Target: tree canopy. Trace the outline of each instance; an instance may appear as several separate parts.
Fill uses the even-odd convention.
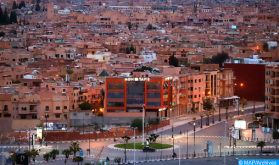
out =
[[[131,127],[137,128],[139,131],[142,131],[142,119],[140,118],[136,118],[138,119],[134,119],[131,123]]]
[[[205,58],[203,59],[203,63],[208,64],[219,64],[219,67],[223,67],[224,62],[228,59],[229,59],[229,57],[228,53],[224,52],[220,52],[222,53],[219,53],[211,58]]]
[[[176,67],[179,67],[179,61],[174,55],[173,53],[169,58],[169,65]]]
[[[209,98],[207,98],[203,100],[203,109],[207,111],[211,111],[213,108],[213,104],[211,99]]]
[[[91,104],[88,102],[84,102],[80,104],[79,103],[79,108],[82,110],[92,110],[93,107],[92,104]]]

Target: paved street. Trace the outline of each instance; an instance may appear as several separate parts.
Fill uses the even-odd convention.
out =
[[[181,165],[224,165],[224,157],[215,157],[213,158],[205,158],[197,159],[181,160]],[[230,156],[231,157],[226,157],[225,161],[226,163],[226,165],[238,165],[238,160],[241,159],[278,159],[278,156],[238,156],[234,157]],[[141,164],[150,165],[157,165],[164,164],[171,165],[175,165],[179,164],[179,160],[174,160],[176,161],[170,160],[172,161],[161,162],[143,163]]]
[[[181,125],[174,128],[174,132],[176,133],[174,143],[175,143],[174,152],[178,154],[180,153],[184,155],[188,153],[189,155],[193,154],[194,150],[199,155],[204,156],[204,150],[206,147],[206,142],[210,140],[213,144],[213,152],[218,156],[220,152],[227,151],[232,151],[232,148],[229,148],[229,138],[224,138],[225,134],[224,135],[225,126],[226,122],[224,121],[225,117],[225,114],[222,114],[223,121],[218,122],[218,114],[216,114],[215,119],[215,124],[212,124],[212,117],[210,120],[210,126],[205,126],[206,120],[204,117],[203,122],[204,125],[202,129],[200,127],[200,120],[197,119],[195,142],[194,145],[193,127],[192,122]],[[116,157],[124,158],[124,150],[118,150],[107,147],[111,144],[120,143],[124,142],[119,138],[116,143],[111,140],[102,139],[97,141],[91,139],[90,143],[91,153],[89,157],[86,151],[89,147],[89,141],[80,142],[80,146],[85,152],[86,157],[85,160],[89,162],[98,160],[99,159],[105,159],[108,155],[112,160]],[[158,159],[172,155],[173,151],[173,148],[172,148],[152,153],[144,153],[141,151],[136,151],[136,161],[139,161],[157,158]],[[42,154],[54,148],[61,151],[69,147],[70,143],[59,143],[55,144],[51,144],[46,148],[41,148],[41,154]],[[166,129],[160,134],[163,135],[156,140],[163,143],[172,144],[173,142],[171,135],[171,129]],[[249,122],[252,118],[251,111],[252,113],[253,109],[245,110],[245,114],[251,114],[249,115],[243,115],[241,118]],[[256,146],[255,142],[238,141],[236,146]],[[240,151],[249,150],[254,151],[259,149],[257,148],[246,148],[236,147],[234,151]],[[133,161],[134,151],[127,151],[127,161]],[[227,135],[228,137],[229,127],[233,124],[234,118],[230,117],[227,123]],[[230,112],[230,116],[236,115],[238,112],[234,111]],[[42,162],[43,160],[41,156],[37,158],[38,162]],[[255,108],[256,112],[262,111],[262,108]],[[186,133],[187,128],[189,130],[187,139]],[[141,138],[137,138],[136,142],[137,141],[141,141]],[[62,155],[57,158],[59,159],[63,159]],[[130,142],[133,142],[132,138]],[[188,138],[188,146],[187,144],[187,140]],[[63,160],[58,160],[58,162],[61,161]],[[56,162],[51,164],[56,164]]]

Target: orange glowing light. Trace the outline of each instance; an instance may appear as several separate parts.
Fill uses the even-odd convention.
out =
[[[240,87],[244,87],[244,83],[240,83]]]

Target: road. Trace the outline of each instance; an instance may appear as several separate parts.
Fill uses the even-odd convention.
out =
[[[179,134],[181,131],[182,133],[184,132],[193,130],[193,122],[191,122],[178,126],[179,127],[174,127],[173,132],[175,134]],[[238,111],[230,111],[228,114],[229,118],[231,118],[233,116],[237,116]],[[172,130],[170,129],[169,129],[161,132],[160,134],[165,135],[165,134],[169,135],[172,134]],[[200,118],[198,119],[197,117],[196,122],[196,128],[199,128],[201,124],[201,120]],[[253,113],[254,111],[253,107],[252,109],[248,109],[244,111],[244,115],[245,114]],[[260,112],[264,111],[264,108],[262,107],[260,108],[255,108],[255,112]],[[217,113],[215,113],[214,120],[215,122],[218,121],[219,117]],[[207,120],[204,116],[202,122],[203,126],[205,126]],[[221,113],[221,119],[225,120],[226,114],[222,113]],[[212,124],[212,122],[213,118],[211,116],[210,118],[210,124]]]
[[[224,147],[229,145],[229,138],[224,138],[225,121],[218,122],[218,114],[216,114],[215,119],[215,123],[216,124],[212,125],[212,117],[210,121],[211,125],[207,127],[204,126],[203,129],[200,129],[200,120],[197,120],[196,130],[195,135],[195,143],[194,145],[193,127],[192,123],[188,123],[174,128],[175,137],[174,141],[175,145],[174,152],[178,154],[180,149],[180,153],[184,154],[188,153],[189,155],[194,153],[194,151],[199,155],[204,155],[204,150],[206,147],[206,141],[212,141],[214,146],[213,151],[218,154],[221,151],[230,151],[232,150]],[[90,142],[91,154],[85,159],[90,162],[99,159],[104,159],[108,156],[112,159],[119,157],[124,158],[124,150],[117,150],[107,147],[111,144],[113,144],[116,142],[103,140],[98,141],[92,140]],[[171,147],[170,149],[147,154],[140,151],[136,151],[136,161],[139,161],[152,158],[158,158],[171,155],[173,153],[173,149]],[[59,143],[57,144],[49,144],[48,148],[43,148],[40,155],[53,149],[58,149],[61,151],[69,147],[70,143]],[[161,136],[156,140],[163,143],[172,144],[173,140],[171,137],[172,130],[171,129],[163,131]],[[81,148],[85,151],[89,148],[89,141],[79,142]],[[238,141],[236,145],[255,145],[255,142],[250,142]],[[134,151],[127,151],[127,159],[131,161],[133,159]],[[227,128],[233,124],[234,119],[230,118],[227,123]],[[252,115],[242,116],[246,120],[250,120]],[[245,110],[245,114],[252,113],[253,109]],[[256,112],[262,111],[264,108],[256,108]],[[229,116],[237,115],[237,112],[231,112]],[[188,146],[187,143],[187,138],[186,133],[187,128],[189,132],[188,137]],[[122,143],[124,142],[120,139],[115,143]],[[234,150],[239,151],[244,150],[240,148],[237,148]],[[224,120],[226,114],[222,114],[222,119]],[[204,117],[203,121],[204,125],[206,123],[206,119]],[[42,157],[40,156],[37,160],[42,161]],[[141,138],[138,138],[137,141],[141,141]],[[88,155],[86,151],[84,155]],[[62,155],[58,158],[63,158]],[[228,128],[227,132],[228,134],[229,130]],[[255,150],[254,148],[249,150]]]

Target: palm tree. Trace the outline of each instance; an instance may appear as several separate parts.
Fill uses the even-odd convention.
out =
[[[10,158],[12,162],[12,165],[15,165],[16,164],[16,160],[17,156],[15,152],[11,152],[10,154]]]
[[[62,151],[62,153],[65,157],[65,165],[67,161],[67,160],[69,157],[69,156],[71,153],[70,149],[66,149]]]
[[[80,148],[78,143],[77,142],[73,142],[70,146],[69,151],[70,149],[71,154],[72,152],[75,158],[76,157],[76,153],[82,149]]]
[[[51,156],[50,157],[50,153],[45,153],[43,156],[44,160],[47,162],[48,162]]]
[[[126,149],[127,147],[126,146],[128,142],[130,139],[130,137],[128,136],[123,136],[122,139],[124,140],[125,144],[125,148],[124,152],[125,158],[125,162],[126,164],[127,157],[126,153]]]
[[[240,99],[240,103],[242,110],[243,112],[244,110],[244,109],[247,104],[247,99],[243,98]]]
[[[257,147],[260,147],[261,154],[264,147],[266,144],[264,141],[261,141],[257,143]]]
[[[121,157],[115,157],[114,160],[114,162],[118,164],[119,165],[121,162]]]
[[[59,150],[55,149],[51,150],[53,151],[50,151],[49,155],[50,153],[50,158],[51,156],[53,160],[55,160],[57,155],[59,154]]]
[[[35,162],[36,155],[37,157],[39,154],[38,150],[34,149],[33,149],[29,151],[27,150],[25,151],[26,155],[30,158]]]
[[[75,156],[73,160],[75,163],[76,161],[78,165],[79,165],[79,163],[83,161],[83,158],[79,156],[76,157]]]

